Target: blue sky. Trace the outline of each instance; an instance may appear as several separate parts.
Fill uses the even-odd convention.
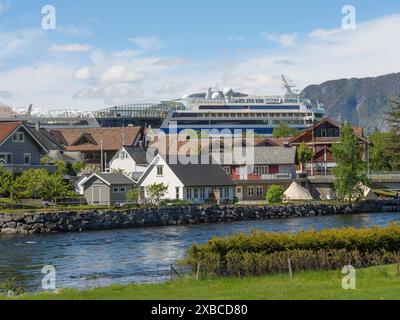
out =
[[[373,1],[369,0],[347,1],[295,0],[265,1],[258,0],[234,1],[221,0],[185,1],[181,0],[113,1],[54,1],[0,0],[0,75],[6,82],[0,82],[0,101],[16,107],[23,107],[32,102],[38,107],[51,109],[78,108],[95,109],[115,104],[142,102],[173,98],[212,86],[219,89],[228,86],[238,90],[260,93],[275,93],[280,90],[279,75],[284,73],[301,87],[336,78],[370,76],[399,71],[400,65],[392,51],[399,51],[394,40],[400,30],[400,2],[396,0]],[[342,7],[348,3],[356,8],[357,27],[354,31],[341,29]],[[42,6],[52,4],[56,9],[57,28],[53,30],[41,30]]]

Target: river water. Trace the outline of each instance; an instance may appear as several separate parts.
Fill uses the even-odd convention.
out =
[[[169,276],[168,268],[175,260],[183,258],[188,247],[193,243],[203,243],[214,236],[220,236],[229,235],[236,232],[250,232],[254,230],[260,230],[282,232],[292,232],[301,230],[349,227],[385,226],[393,222],[400,222],[400,213],[373,213],[367,214],[340,216],[297,218],[278,220],[253,221],[154,228],[131,229],[48,235],[16,236],[0,236],[0,283],[15,276],[28,292],[42,291],[42,268],[46,265],[53,265],[56,269],[56,284],[58,288],[67,287],[85,289],[112,284],[124,284],[134,282],[156,282],[161,281]]]

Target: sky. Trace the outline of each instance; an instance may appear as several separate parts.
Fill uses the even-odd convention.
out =
[[[357,77],[371,77],[400,71],[400,40],[400,0],[325,0],[281,0],[277,1],[257,0],[145,0],[140,1],[50,0],[44,1],[0,0],[0,102],[17,108],[26,107],[32,102],[36,108],[52,110],[75,109],[91,111],[115,105],[153,102],[178,98],[186,94],[205,91],[210,86],[215,89],[230,87],[237,91],[259,94],[278,94],[283,92],[280,80],[281,73],[300,88],[334,79]],[[350,4],[354,11],[341,10]],[[50,5],[55,11],[50,12],[44,9]]]

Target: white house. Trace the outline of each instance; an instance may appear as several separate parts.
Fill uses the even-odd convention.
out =
[[[180,164],[169,164],[162,156],[157,155],[137,184],[140,186],[140,201],[145,202],[148,197],[146,188],[151,185],[158,183],[162,183],[169,187],[164,199],[167,200],[186,200],[193,203],[199,204],[204,203],[210,200],[220,201],[233,200],[235,184],[220,166],[215,164],[201,165],[190,164],[186,165]]]
[[[110,171],[121,171],[133,179],[138,180],[146,170],[149,165],[147,158],[146,151],[143,147],[123,146],[115,155],[110,162],[109,167]]]

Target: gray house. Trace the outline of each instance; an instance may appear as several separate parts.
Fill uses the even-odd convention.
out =
[[[127,203],[126,196],[129,191],[135,187],[136,183],[131,179],[127,176],[121,173],[96,173],[91,176],[82,184],[83,188],[84,196],[89,204],[94,205],[103,205],[108,206],[120,203]]]
[[[15,173],[19,173],[28,169],[36,169],[45,168],[52,172],[57,169],[53,166],[42,166],[40,161],[42,156],[48,153],[49,151],[41,140],[32,131],[32,129],[27,126],[22,122],[0,122],[0,164],[6,169]]]

